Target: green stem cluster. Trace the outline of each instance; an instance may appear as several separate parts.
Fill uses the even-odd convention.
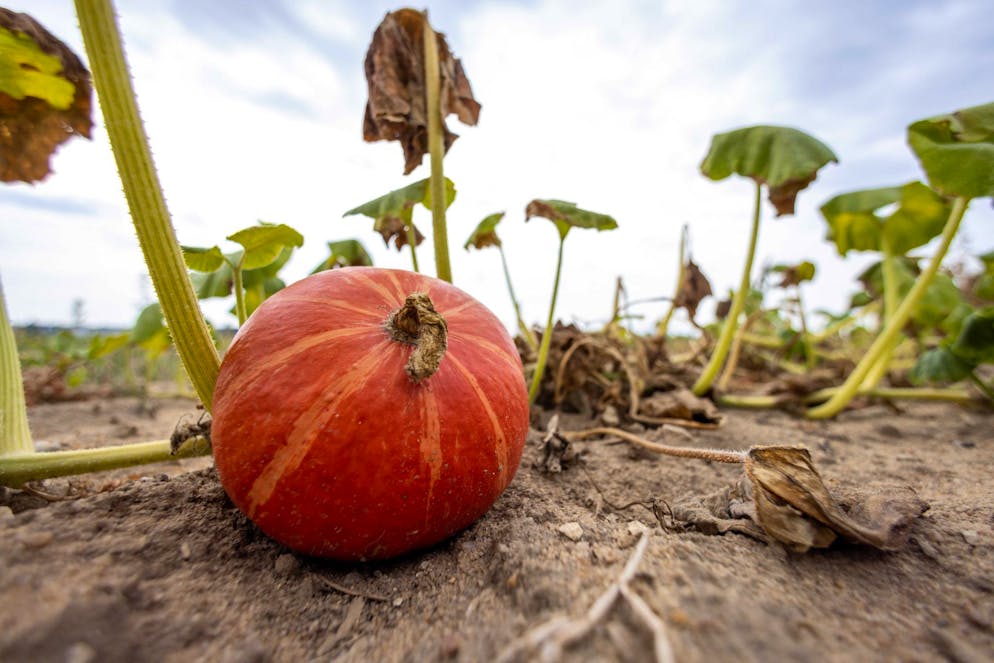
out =
[[[738,320],[744,308],[746,299],[750,289],[752,265],[757,245],[761,211],[762,193],[762,185],[757,182],[755,189],[755,200],[750,239],[746,260],[739,287],[734,296],[729,313],[724,322],[719,339],[706,367],[692,388],[693,394],[702,395],[708,391],[723,365],[732,343],[738,324]]]
[[[560,238],[552,296],[547,320],[541,341],[536,365],[529,391],[529,402],[534,403],[538,395],[548,358],[548,354],[552,339],[555,307],[558,294],[563,256],[563,250],[565,238],[565,234],[561,233]]]
[[[845,382],[838,389],[827,402],[808,411],[805,416],[816,419],[832,417],[840,412],[861,390],[869,374],[879,362],[886,362],[888,355],[915,307],[920,301],[936,274],[955,236],[969,203],[968,198],[956,197],[950,215],[943,230],[940,243],[931,261],[924,271],[919,275],[911,289],[894,312],[886,321],[885,326]]]

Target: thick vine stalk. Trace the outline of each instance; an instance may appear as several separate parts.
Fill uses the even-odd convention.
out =
[[[433,240],[438,278],[451,283],[452,279],[446,220],[446,198],[443,162],[445,153],[440,98],[440,69],[438,49],[435,33],[428,20],[427,12],[425,12],[424,23],[424,55],[428,144],[430,159],[430,187],[433,222]]]
[[[28,423],[20,362],[17,350],[13,329],[7,314],[2,285],[0,282],[0,457],[18,454],[28,454],[35,451]]]
[[[220,363],[220,359],[202,315],[186,269],[156,172],[133,90],[112,2],[108,0],[75,0],[81,31],[112,147],[129,208],[150,275],[175,346],[200,400],[209,411]]]

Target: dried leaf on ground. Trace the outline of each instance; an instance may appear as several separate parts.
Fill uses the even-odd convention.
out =
[[[424,30],[426,18],[423,13],[412,9],[403,9],[387,14],[374,33],[364,64],[369,96],[364,116],[363,135],[365,141],[396,140],[400,142],[405,156],[405,174],[412,172],[422,161],[427,149],[427,120],[424,57]],[[445,150],[459,137],[447,128],[445,118],[454,112],[461,122],[468,125],[476,125],[481,107],[475,99],[460,60],[453,57],[443,34],[436,33],[440,70],[440,101]]]
[[[886,550],[898,549],[903,544],[910,524],[929,508],[910,488],[849,494],[849,510],[844,510],[828,490],[814,465],[807,448],[799,446],[757,446],[749,450],[745,466],[746,474],[751,481],[758,522],[767,532],[794,551],[804,552],[813,547],[828,547],[839,535],[851,541]]]
[[[58,146],[76,134],[90,139],[92,127],[92,92],[89,72],[78,57],[64,44],[28,15],[0,8],[0,181],[9,182],[15,181],[34,182],[44,179],[50,172],[50,158]]]
[[[681,388],[665,392],[656,392],[647,397],[641,399],[639,411],[642,415],[655,418],[678,419],[684,419],[709,424],[720,424],[723,420],[723,416],[712,401],[694,395],[690,390]]]

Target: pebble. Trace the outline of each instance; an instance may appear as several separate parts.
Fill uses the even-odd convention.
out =
[[[397,597],[392,601],[392,605],[395,607],[401,607],[404,601],[403,597]]]
[[[645,524],[638,520],[633,520],[627,523],[627,530],[631,535],[636,536],[640,536],[649,529]]]
[[[90,663],[96,660],[98,655],[95,649],[86,642],[80,641],[72,645],[67,649],[63,660],[67,663]]]
[[[54,539],[54,534],[49,531],[41,531],[39,532],[27,533],[22,535],[19,540],[24,547],[35,549],[43,548],[51,543]]]
[[[300,568],[300,563],[294,555],[287,553],[278,556],[276,560],[275,559],[274,569],[277,575],[284,576],[290,576],[296,573]]]
[[[974,530],[962,530],[960,533],[966,543],[972,546],[977,546],[980,542],[980,536],[978,531]]]
[[[180,557],[184,560],[189,560],[192,555],[192,550],[190,544],[185,541],[179,545]]]
[[[584,531],[578,522],[572,521],[574,522],[568,522],[563,524],[558,527],[558,532],[573,541],[578,541],[582,538]]]
[[[2,522],[14,519],[15,515],[12,509],[8,506],[4,505],[0,507],[0,522]]]
[[[47,452],[58,451],[62,449],[61,443],[49,440],[36,440],[34,443],[34,448],[36,452]]]

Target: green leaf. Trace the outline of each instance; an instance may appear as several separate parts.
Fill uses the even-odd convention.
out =
[[[885,239],[893,255],[902,255],[941,234],[950,212],[950,206],[943,198],[920,182],[912,182],[902,186],[855,191],[834,197],[821,207],[821,212],[829,226],[828,239],[834,242],[840,255],[846,255],[850,250],[881,251]],[[886,216],[880,214],[881,209],[896,204],[896,209]]]
[[[229,296],[232,292],[234,279],[231,268],[228,264],[224,264],[217,270],[210,273],[193,273],[189,275],[195,292],[198,299],[204,299]]]
[[[364,215],[372,219],[377,220],[386,217],[399,217],[407,210],[420,203],[424,205],[430,209],[430,194],[429,179],[426,178],[366,202],[346,212],[343,216]],[[452,204],[456,194],[454,183],[446,177],[445,181],[447,206]]]
[[[951,205],[941,196],[920,182],[912,182],[902,186],[898,209],[884,220],[883,232],[890,245],[892,253],[896,255],[903,255],[912,249],[923,245],[941,234],[951,212]]]
[[[838,162],[836,155],[823,143],[808,134],[793,128],[776,126],[752,126],[713,136],[709,151],[700,167],[703,174],[716,182],[735,174],[750,178],[769,187],[769,201],[777,208],[777,215],[793,214],[797,194],[814,180],[819,169],[831,162]]]
[[[147,306],[141,311],[131,332],[131,340],[138,345],[148,341],[158,334],[166,329],[162,312],[158,303],[154,303]]]
[[[71,107],[75,94],[75,85],[62,76],[63,65],[58,56],[46,54],[30,35],[20,32],[13,32],[0,26],[0,91],[17,100],[33,97],[45,101],[53,108],[64,111]]]
[[[951,352],[961,359],[974,365],[994,362],[994,307],[988,307],[971,313],[964,321],[958,335],[949,348]]]
[[[599,231],[609,230],[617,228],[617,222],[610,216],[578,208],[575,203],[552,199],[536,199],[527,204],[526,211],[526,221],[534,217],[546,218],[555,224],[560,235],[563,240],[572,227],[583,228],[593,228]]]
[[[373,260],[363,245],[358,240],[349,239],[338,241],[328,242],[329,256],[313,270],[312,274],[337,267],[352,266],[373,266]]]
[[[453,182],[448,178],[444,178],[446,205],[446,210],[453,203],[457,193]],[[430,211],[432,209],[431,192],[431,187],[425,184],[425,193],[422,202],[423,206]]]
[[[226,238],[244,246],[244,254],[241,265],[244,270],[249,270],[261,268],[271,264],[278,259],[286,248],[303,246],[304,238],[298,231],[284,224],[269,224],[261,221],[260,225],[250,227],[239,231]]]
[[[850,302],[850,309],[860,308],[869,304],[875,300],[874,296],[870,293],[866,291],[861,291],[852,295]]]
[[[973,287],[973,294],[979,298],[988,301],[994,301],[994,274],[990,273],[986,273],[979,276]]]
[[[959,289],[949,275],[938,273],[929,284],[924,294],[913,311],[911,316],[914,323],[926,329],[937,328],[947,318],[955,312],[962,300],[962,296]],[[901,293],[902,298],[906,296],[912,284],[908,284],[902,283]]]
[[[909,372],[908,377],[913,384],[922,384],[928,382],[937,382],[948,383],[957,382],[968,377],[975,367],[956,356],[946,346],[940,346],[924,353]]]
[[[281,279],[274,277],[261,279],[250,286],[245,285],[245,302],[247,315],[250,315],[267,299],[280,290],[286,287],[285,282]],[[234,307],[230,310],[233,315],[237,315]]]
[[[215,246],[209,248],[184,246],[181,246],[184,262],[189,269],[199,272],[208,273],[216,271],[223,265],[225,265],[225,257],[222,253],[219,247]]]
[[[121,333],[108,336],[96,335],[92,337],[87,354],[87,358],[91,360],[108,356],[127,346],[131,339],[131,334],[128,332]]]
[[[985,197],[994,195],[994,103],[988,103],[913,123],[908,128],[908,143],[918,158],[932,187],[948,195],[969,198]]]
[[[501,211],[487,216],[481,221],[464,244],[464,249],[468,250],[471,246],[477,249],[481,249],[490,246],[501,246],[501,241],[497,235],[496,231],[496,227],[505,216],[505,212]]]
[[[259,282],[276,277],[288,261],[292,254],[293,250],[291,247],[284,247],[274,261],[262,267],[251,269],[243,270],[242,278],[244,287],[252,286]]]

